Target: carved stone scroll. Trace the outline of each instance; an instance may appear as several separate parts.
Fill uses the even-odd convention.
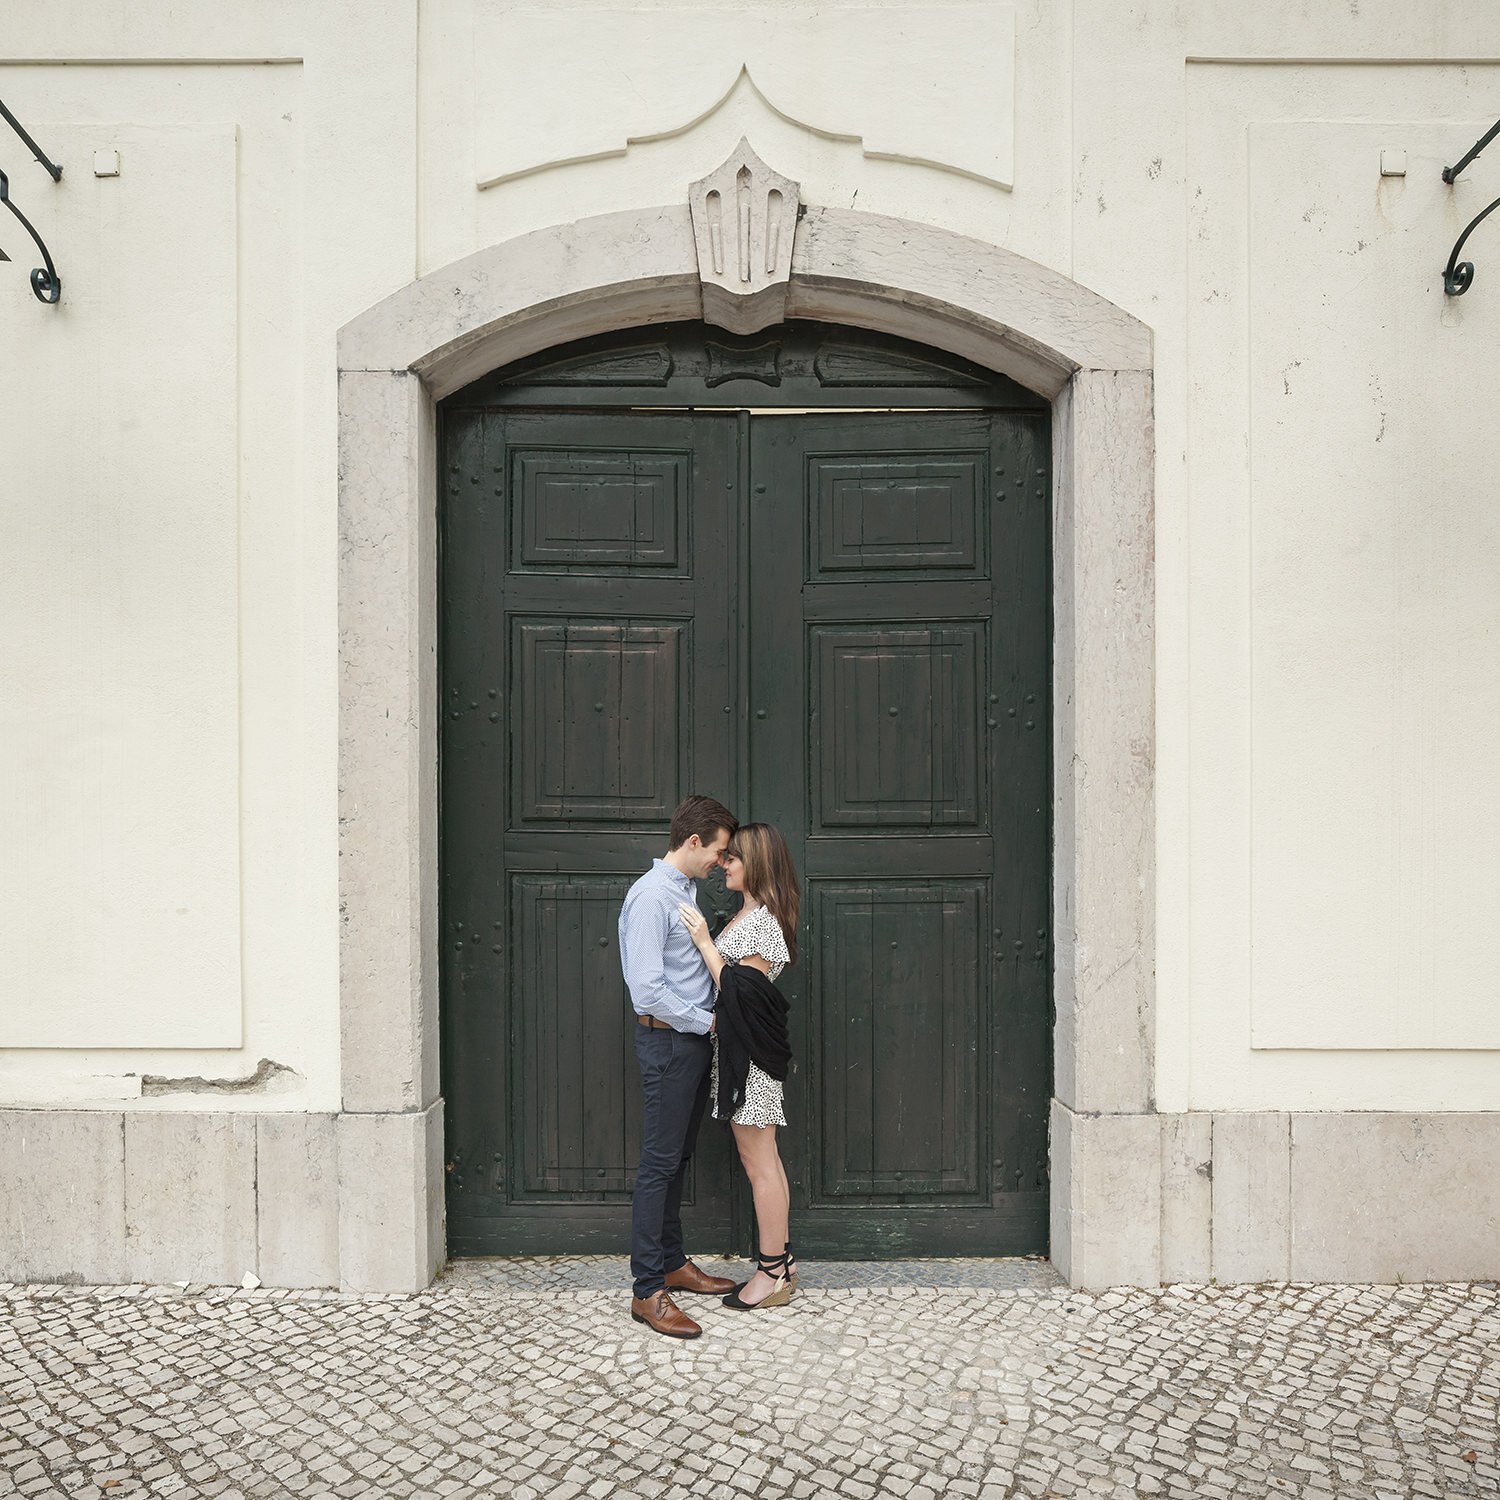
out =
[[[735,333],[750,334],[784,320],[800,194],[799,184],[770,170],[744,138],[717,171],[691,185],[689,198],[706,321]]]

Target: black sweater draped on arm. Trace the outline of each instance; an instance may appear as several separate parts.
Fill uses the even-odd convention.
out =
[[[737,963],[724,966],[720,976],[720,991],[715,1010],[719,1050],[718,1096],[714,1102],[714,1114],[726,1121],[744,1103],[748,1064],[752,1061],[773,1079],[785,1082],[791,1057],[787,1020],[788,1002],[768,977],[753,967]]]

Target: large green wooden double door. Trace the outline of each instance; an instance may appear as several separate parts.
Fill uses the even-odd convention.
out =
[[[792,1005],[795,1059],[781,1146],[793,1191],[794,1238],[807,1256],[1012,1254],[1046,1249],[1046,1114],[1050,1083],[1050,590],[1047,411],[1000,378],[830,329],[791,327],[768,345],[685,328],[486,378],[444,410],[442,502],[442,1016],[452,1254],[624,1250],[641,1119],[632,1012],[620,977],[615,924],[625,889],[664,850],[671,809],[689,791],[707,792],[787,835],[803,884],[802,960],[779,980]],[[724,1128],[706,1122],[688,1196],[691,1248],[745,1249],[752,1234],[748,1198]],[[930,403],[925,410],[809,411],[812,390],[820,406]],[[709,881],[699,903],[719,923],[734,901]]]

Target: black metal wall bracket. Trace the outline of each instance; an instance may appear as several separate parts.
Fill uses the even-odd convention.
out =
[[[56,304],[60,298],[61,281],[46,245],[30,221],[10,199],[8,177],[0,170],[0,202],[6,206],[26,230],[38,248],[44,261],[44,266],[33,269],[30,274],[31,287],[38,300],[48,304]],[[63,167],[51,161],[10,111],[0,101],[0,113],[32,152],[36,160],[48,171],[54,182],[60,181]],[[1,250],[0,257],[7,258]]]
[[[1473,219],[1464,230],[1453,247],[1444,274],[1444,289],[1447,296],[1461,296],[1467,291],[1473,280],[1474,268],[1472,262],[1459,262],[1458,257],[1468,237],[1481,222],[1500,205],[1499,197]],[[1500,120],[1453,166],[1444,168],[1442,174],[1443,181],[1451,186],[1461,173],[1500,132]]]
[[[34,293],[41,302],[55,305],[60,299],[60,278],[45,244],[25,215],[10,199],[6,174],[0,170],[0,202],[5,204],[28,232],[42,255],[45,265],[33,269],[30,274],[31,285]]]

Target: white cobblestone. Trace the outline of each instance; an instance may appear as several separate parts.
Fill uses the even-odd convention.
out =
[[[1044,1266],[987,1262],[805,1267],[793,1306],[763,1315],[732,1315],[709,1299],[682,1299],[706,1329],[701,1341],[670,1343],[628,1322],[624,1270],[617,1258],[463,1263],[416,1297],[207,1288],[0,1286],[0,1491],[40,1497],[335,1497],[697,1500],[700,1496],[850,1500],[1041,1500],[1048,1495],[1297,1498],[1495,1496],[1500,1475],[1500,1292],[1491,1284],[1391,1288],[1264,1285],[1072,1293]]]

